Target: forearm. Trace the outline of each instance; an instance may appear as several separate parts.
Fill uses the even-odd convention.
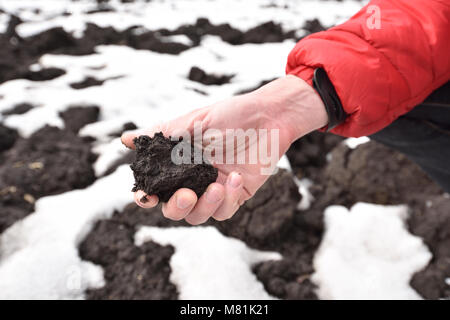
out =
[[[328,116],[324,105],[320,97],[314,89],[303,80],[295,76],[288,75],[274,81],[251,93],[252,98],[258,101],[258,105],[260,105],[264,115],[272,125],[279,128],[289,140],[289,144],[301,137],[315,130],[326,126],[328,122]]]

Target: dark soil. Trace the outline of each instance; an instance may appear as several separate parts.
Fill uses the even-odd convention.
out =
[[[426,244],[433,254],[433,258],[430,264],[423,270],[415,274],[411,282],[412,287],[422,295],[425,299],[445,299],[450,297],[450,286],[444,282],[450,278],[450,197],[438,196],[433,199],[429,199],[426,211],[419,207],[413,208],[411,216],[408,222],[410,230],[412,233],[423,238]]]
[[[15,143],[18,137],[18,134],[16,130],[10,128],[5,126],[1,123],[0,124],[0,154],[5,151],[11,148]]]
[[[221,75],[209,74],[207,73],[203,70],[197,67],[192,67],[189,73],[188,78],[189,80],[201,83],[205,85],[221,85],[229,83],[230,81],[234,76],[235,75]]]
[[[70,190],[87,187],[96,180],[92,167],[95,157],[90,150],[90,145],[70,131],[48,126],[46,126],[35,133],[27,139],[19,139],[13,148],[5,153],[3,162],[0,168],[0,189],[14,187],[37,198],[44,196],[62,193]]]
[[[74,133],[78,133],[81,128],[88,124],[93,123],[98,121],[100,112],[100,107],[93,105],[89,106],[73,106],[64,111],[59,114],[62,119],[64,120],[65,128]]]
[[[313,191],[319,202],[340,204],[349,207],[358,202],[366,202],[385,205],[390,204],[405,204],[414,205],[423,202],[431,196],[442,194],[442,190],[428,178],[423,171],[404,156],[378,143],[372,141],[352,150],[343,144],[334,149],[331,154],[331,160],[323,173],[321,186],[317,186]]]
[[[286,154],[290,162],[292,169],[298,178],[302,178],[306,177],[314,181],[318,181],[323,173],[323,169],[327,163],[327,156],[340,142],[345,140],[341,137],[316,131],[294,142],[289,149]]]
[[[321,23],[318,19],[311,19],[313,20],[309,20],[305,21],[304,25],[303,25],[302,29],[306,30],[309,33],[314,33],[326,30],[326,29]]]
[[[278,244],[284,241],[289,229],[291,229],[297,205],[301,199],[296,185],[291,174],[283,169],[278,174],[271,177],[258,191],[253,198],[247,201],[231,219],[223,222],[212,223],[225,235],[241,239],[247,244],[255,248],[272,250],[273,249],[278,249]]]
[[[242,31],[227,24],[213,25],[207,18],[199,18],[194,25],[184,25],[172,31],[165,29],[158,30],[163,35],[174,35],[183,34],[190,38],[194,45],[198,45],[204,35],[215,35],[220,37],[224,41],[233,45],[239,45],[249,43],[258,43],[281,42],[287,39],[295,39],[295,31],[289,31],[285,32],[280,25],[271,21],[260,25],[246,31]]]
[[[21,77],[22,78],[33,81],[47,81],[52,80],[61,76],[65,74],[67,72],[64,70],[59,68],[53,68],[55,67],[50,68],[45,68],[41,70],[37,71],[25,71]]]
[[[11,186],[9,187],[4,187],[0,188],[0,234],[9,227],[16,221],[20,220],[34,211],[34,197],[29,194],[27,194],[22,190],[16,187]]]
[[[141,136],[135,139],[134,143],[136,147],[136,158],[131,167],[133,171],[135,179],[135,185],[132,191],[142,190],[149,195],[157,195],[160,201],[167,202],[172,195],[180,188],[188,188],[192,190],[200,197],[209,185],[217,180],[218,173],[217,169],[205,162],[198,164],[194,164],[194,149],[192,145],[187,145],[191,150],[191,159],[190,164],[182,164],[178,165],[174,164],[171,158],[172,150],[180,141],[173,141],[169,138],[165,138],[162,133],[156,133],[153,138],[146,136]]]
[[[127,207],[122,213],[115,212],[112,219],[99,221],[80,245],[79,252],[81,258],[103,266],[106,285],[99,289],[86,290],[86,297],[93,300],[102,299],[135,299],[139,300],[146,299],[176,299],[178,295],[177,289],[169,280],[171,270],[169,261],[174,252],[174,248],[170,246],[162,246],[150,241],[137,248],[134,244],[134,236],[138,227],[146,218],[157,217],[162,221],[161,214],[157,209],[143,210],[132,204]]]
[[[122,127],[122,129],[116,132],[109,134],[109,136],[114,137],[121,137],[124,132],[133,130],[137,129],[137,126],[132,122],[126,122]]]
[[[92,14],[101,13],[114,12],[116,11],[113,7],[106,4],[103,4],[101,3],[94,9],[86,11],[86,14]]]
[[[15,105],[10,109],[4,110],[2,113],[2,115],[6,116],[13,115],[21,115],[26,113],[35,107],[35,106],[29,103],[21,103],[16,105]]]
[[[106,81],[104,80],[99,80],[93,77],[87,77],[81,81],[72,83],[69,85],[74,89],[78,89],[76,90],[83,89],[94,86],[100,86]]]

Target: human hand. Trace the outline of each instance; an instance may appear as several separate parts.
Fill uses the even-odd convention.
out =
[[[287,76],[276,80],[253,92],[231,98],[208,107],[201,108],[171,121],[156,126],[150,129],[125,133],[122,137],[122,142],[128,147],[134,149],[133,139],[141,135],[153,136],[156,132],[162,132],[166,136],[179,136],[180,132],[185,131],[195,136],[195,126],[200,126],[203,141],[210,141],[209,145],[200,147],[212,150],[223,149],[223,161],[211,161],[218,170],[217,181],[209,185],[205,193],[199,199],[194,191],[184,188],[178,190],[162,208],[164,216],[173,220],[186,220],[189,224],[197,225],[205,222],[211,217],[220,221],[231,218],[241,205],[255,194],[267,179],[279,159],[287,150],[292,142],[304,135],[327,124],[328,120],[324,105],[314,89],[301,79],[294,76]],[[154,195],[147,195],[142,191],[137,191],[134,197],[137,204],[145,209],[157,206],[159,199]],[[249,136],[239,143],[235,144],[234,136],[231,145],[218,145],[219,141],[225,142],[230,129],[243,133],[255,132],[256,135]],[[249,161],[251,150],[259,150],[267,148],[267,157],[261,157],[261,151],[257,152],[256,161]],[[231,163],[225,159],[231,153],[235,161]],[[244,161],[238,162],[238,155],[243,156]],[[266,131],[266,136],[258,133]],[[146,203],[140,200],[146,198]]]

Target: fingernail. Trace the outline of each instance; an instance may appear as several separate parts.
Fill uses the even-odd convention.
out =
[[[191,206],[192,204],[191,200],[181,197],[177,197],[177,207],[180,209],[185,209]]]
[[[242,182],[242,178],[240,174],[236,173],[232,173],[228,179],[228,184],[233,188],[237,188],[241,186]]]
[[[211,203],[216,203],[222,200],[223,198],[223,196],[221,192],[216,188],[210,188],[206,193],[206,200]]]

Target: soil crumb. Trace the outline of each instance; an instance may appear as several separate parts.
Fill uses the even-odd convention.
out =
[[[203,70],[197,67],[192,67],[189,73],[188,78],[189,80],[201,83],[205,85],[221,85],[229,83],[230,81],[234,76],[235,75],[221,75],[209,74],[207,73]]]
[[[98,121],[100,112],[100,107],[93,105],[91,106],[73,106],[64,111],[59,114],[64,121],[65,127],[69,130],[74,133],[78,133],[81,128],[88,124],[93,123]]]
[[[13,115],[21,115],[26,113],[35,107],[35,106],[29,103],[22,103],[14,105],[12,108],[3,111],[2,114],[2,115],[6,116]]]

